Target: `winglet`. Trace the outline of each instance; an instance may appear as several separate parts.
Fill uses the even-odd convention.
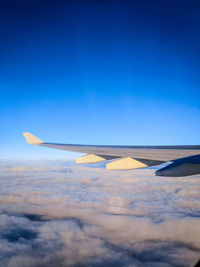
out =
[[[24,132],[23,134],[28,144],[36,145],[40,145],[41,144],[45,142],[35,136],[28,132]]]

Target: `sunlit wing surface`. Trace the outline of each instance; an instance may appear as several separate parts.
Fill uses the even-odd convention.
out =
[[[141,168],[158,165],[169,161],[173,163],[155,172],[157,176],[169,176],[171,177],[192,175],[200,173],[200,145],[180,146],[114,146],[92,145],[84,145],[64,144],[48,143],[43,141],[30,133],[27,132],[23,134],[28,144],[36,145],[45,147],[58,149],[75,152],[83,153],[87,154],[77,159],[77,163],[93,163],[105,161],[109,161],[106,165],[106,169],[115,170],[127,170]]]

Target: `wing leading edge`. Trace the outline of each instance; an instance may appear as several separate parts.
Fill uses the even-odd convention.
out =
[[[182,146],[113,146],[91,145],[58,144],[54,143],[47,143],[33,135],[31,133],[25,132],[23,134],[28,144],[36,145],[51,148],[64,150],[69,151],[82,153],[87,154],[77,159],[77,163],[93,163],[112,160],[106,164],[106,169],[130,170],[131,169],[144,168],[149,166],[153,166],[161,164],[165,162],[172,161],[170,165],[161,169],[156,172],[156,175],[161,176],[184,176],[196,174],[200,174],[200,145]]]

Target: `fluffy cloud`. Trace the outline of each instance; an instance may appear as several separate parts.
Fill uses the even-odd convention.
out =
[[[1,170],[0,189],[0,261],[2,267],[34,266],[137,266],[192,266],[198,259],[200,255],[200,193],[200,175],[179,178],[159,177],[154,176],[154,170],[150,169],[121,172],[104,170],[100,168],[90,168],[86,166],[74,166],[73,161],[68,164],[62,161],[24,162],[4,162],[0,163]]]

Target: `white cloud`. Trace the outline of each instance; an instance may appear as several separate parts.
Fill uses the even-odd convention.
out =
[[[57,161],[53,162],[1,162],[0,197],[0,247],[1,253],[0,258],[1,266],[17,267],[22,266],[73,266],[80,263],[86,266],[128,266],[190,266],[200,257],[200,198],[198,192],[200,192],[200,176],[177,178],[156,177],[151,169],[122,172],[112,171],[110,172],[99,168],[77,167],[72,164],[68,168],[66,163]]]

